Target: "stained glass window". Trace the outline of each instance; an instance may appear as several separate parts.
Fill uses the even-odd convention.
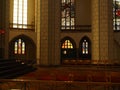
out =
[[[88,43],[85,39],[82,43],[82,54],[88,54]]]
[[[76,51],[76,45],[73,39],[72,39],[68,37],[64,38],[61,42],[61,60],[70,60],[74,59],[75,61],[76,58],[76,54],[77,56]]]
[[[21,39],[17,39],[19,40],[15,41],[14,46],[14,54],[25,54],[25,42]]]
[[[27,26],[27,0],[14,0],[13,4],[14,2],[13,7],[13,28],[27,28],[26,24]]]
[[[61,29],[65,29],[63,30],[68,29],[75,29],[74,24],[75,26],[75,5],[74,0],[61,0]]]
[[[120,0],[113,0],[113,30],[120,30]]]
[[[69,49],[73,49],[73,45],[70,40],[65,40],[65,41],[62,45],[62,49]],[[63,53],[63,54],[67,54],[67,50],[64,50]]]
[[[73,47],[73,46],[70,40],[65,40],[65,41],[62,45],[62,49],[72,49]]]

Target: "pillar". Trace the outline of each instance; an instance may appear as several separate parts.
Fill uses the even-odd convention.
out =
[[[92,55],[93,63],[108,63],[112,60],[110,59],[113,59],[113,54],[112,56],[113,52],[112,53],[113,45],[113,36],[112,21],[112,13],[111,9],[112,11],[111,7],[112,3],[110,0],[92,0],[92,32],[93,38],[92,51]]]
[[[37,63],[39,66],[40,62],[40,0],[35,0],[35,25],[36,39],[36,57]]]

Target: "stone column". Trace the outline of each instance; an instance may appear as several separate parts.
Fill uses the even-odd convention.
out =
[[[48,48],[48,59],[49,65],[54,65],[54,59],[55,61],[54,57],[56,56],[54,56],[55,52],[55,47],[54,49],[55,45],[54,42],[55,44],[55,27],[54,29],[55,21],[55,9],[54,11],[55,7],[55,3],[54,0],[49,0],[48,5],[48,14],[49,12],[48,21],[48,45],[49,43]]]
[[[109,62],[112,63],[115,58],[114,57],[114,37],[113,24],[113,0],[107,0],[108,2],[108,29],[109,35],[108,33],[109,41],[108,39],[109,43],[108,41],[109,48],[108,46],[109,51],[108,49],[109,55]]]
[[[92,37],[93,35],[92,42],[92,63],[97,63],[100,58],[100,49],[99,51],[100,47],[100,41],[99,38],[100,40],[99,33],[100,29],[99,31],[100,28],[99,27],[100,22],[99,21],[99,15],[100,17],[99,12],[99,0],[93,0],[91,1],[92,7]]]
[[[99,19],[100,25],[100,58],[101,62],[99,63],[104,63],[108,64],[106,63],[111,63],[111,61],[113,58],[113,31],[112,24],[113,26],[112,21],[113,23],[112,18],[112,14],[113,16],[112,9],[112,0],[99,0],[100,4],[99,2],[100,6],[100,21]]]
[[[60,44],[60,32],[59,25],[60,21],[59,23],[59,18],[60,14],[59,16],[60,12],[59,8],[60,2],[57,0],[58,1],[54,0],[49,0],[49,10],[48,8],[49,12],[48,10],[49,15],[48,18],[49,16],[48,21],[49,21],[48,24],[48,45],[49,43],[48,48],[48,57],[49,65],[59,65],[60,63],[60,54],[59,56],[60,50],[60,46],[59,48]]]
[[[56,65],[60,65],[61,64],[61,60],[60,56],[61,58],[60,49],[61,51],[60,38],[61,37],[60,34],[61,33],[60,26],[60,21],[61,23],[60,18],[60,10],[61,10],[60,6],[61,0],[54,0],[55,4],[54,2],[55,6],[55,10],[54,8],[55,12],[55,20],[54,27],[55,31],[54,29],[55,33],[55,44],[54,42],[55,46],[54,48],[55,48],[54,58],[55,56],[54,61],[55,66]]]
[[[107,63],[114,57],[110,55],[114,54],[112,52],[113,47],[112,49],[113,45],[113,36],[112,21],[112,14],[109,12],[113,9],[110,8],[110,5],[112,5],[112,2],[109,0],[93,0],[92,3],[92,30],[93,38],[93,42],[92,46],[93,45],[92,49],[94,50],[92,50],[93,56],[92,54],[93,63]]]
[[[48,66],[49,65],[58,65],[60,61],[59,54],[60,53],[59,50],[59,41],[60,43],[59,38],[60,38],[59,35],[60,34],[59,31],[60,31],[58,27],[59,27],[59,21],[58,23],[59,18],[57,17],[56,19],[56,16],[58,16],[58,13],[56,15],[56,11],[58,12],[58,8],[59,2],[55,0],[36,0],[36,26],[37,42],[37,63],[40,65]],[[55,7],[57,4],[57,10],[54,9],[56,9]]]
[[[36,34],[36,54],[37,64],[40,64],[40,17],[41,19],[40,14],[40,0],[35,0],[35,28],[36,32],[35,30]]]
[[[49,47],[48,40],[48,1],[50,0],[40,0],[40,63],[39,61],[40,65],[49,65],[48,58],[48,45]]]
[[[7,58],[5,59],[9,58],[9,22],[10,24],[9,20],[10,21],[9,19],[10,15],[9,17],[10,11],[9,13],[10,9],[10,0],[1,0],[4,2],[3,7],[4,8],[3,11],[4,15],[3,13],[3,17],[2,17],[4,22],[3,23],[3,28],[5,31],[5,37],[4,41],[5,39],[4,44],[4,58]]]

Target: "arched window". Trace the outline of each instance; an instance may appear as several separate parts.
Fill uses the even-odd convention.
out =
[[[62,60],[65,59],[69,60],[70,59],[75,59],[76,57],[76,47],[74,41],[69,38],[66,38],[62,40],[61,47],[61,56]]]
[[[90,61],[91,57],[91,43],[88,37],[83,37],[80,42],[79,56],[80,59],[84,60],[88,59],[87,60],[89,59]]]
[[[14,54],[25,54],[25,42],[21,39],[19,39],[15,41],[14,44]]]
[[[68,49],[66,48],[70,49],[73,49],[73,45],[70,40],[65,40],[65,41],[62,45],[63,50],[64,49]]]
[[[113,0],[113,30],[117,30],[115,31],[120,30],[120,0]]]
[[[89,44],[87,40],[85,39],[82,43],[82,54],[88,54],[89,53],[88,46]]]
[[[29,1],[25,0],[13,0],[13,28],[27,28],[27,2]]]
[[[75,29],[74,24],[75,26],[75,5],[74,0],[61,0],[61,28],[62,30],[71,29]]]

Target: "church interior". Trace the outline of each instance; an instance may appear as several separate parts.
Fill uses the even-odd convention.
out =
[[[120,90],[120,20],[120,0],[1,0],[0,7],[0,69],[0,90],[38,90],[42,89],[49,90],[111,90]]]

